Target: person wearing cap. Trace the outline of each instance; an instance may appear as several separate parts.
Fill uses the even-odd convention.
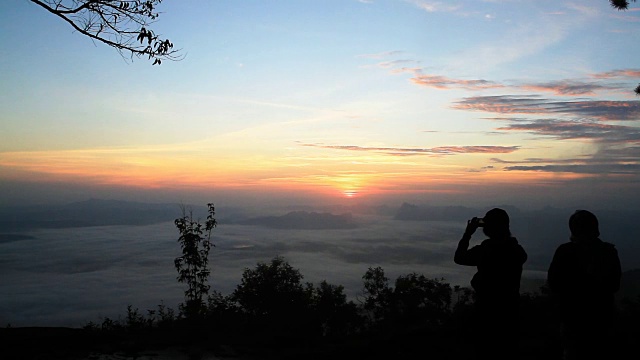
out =
[[[584,210],[578,210],[569,218],[570,241],[558,247],[548,270],[547,283],[554,297],[558,300],[560,319],[562,323],[564,354],[564,359],[584,359],[607,358],[611,349],[611,328],[615,307],[614,294],[620,289],[621,265],[615,245],[600,240],[599,223],[597,217],[591,212]]]
[[[495,208],[488,211],[483,218],[475,218],[468,220],[466,229],[457,247],[454,258],[456,264],[477,267],[477,271],[471,281],[471,285],[475,291],[476,325],[478,335],[476,339],[476,350],[479,359],[514,359],[518,358],[519,322],[520,280],[524,264],[527,259],[527,254],[516,238],[511,235],[509,224],[509,217],[506,210]],[[489,238],[469,249],[471,238],[478,227],[482,227],[484,234]]]

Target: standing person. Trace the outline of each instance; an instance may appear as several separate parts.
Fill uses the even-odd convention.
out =
[[[511,235],[509,224],[509,216],[503,209],[495,208],[488,211],[483,218],[474,218],[468,221],[466,229],[458,245],[454,259],[456,264],[477,267],[477,271],[471,280],[471,284],[476,294],[476,328],[477,338],[476,350],[479,359],[518,359],[519,325],[519,319],[520,281],[523,265],[527,259],[527,254],[515,237]],[[489,237],[480,244],[469,249],[470,239],[478,227],[483,227],[483,233]]]
[[[600,240],[599,224],[596,216],[587,210],[578,210],[569,218],[569,226],[571,234],[570,242],[558,246],[548,271],[548,286],[559,302],[561,319],[563,326],[564,358],[568,360],[573,359],[608,359],[607,353],[611,351],[610,334],[614,311],[614,294],[620,289],[621,267],[617,251],[614,245]]]

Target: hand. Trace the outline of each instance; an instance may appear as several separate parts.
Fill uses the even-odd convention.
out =
[[[468,219],[467,226],[465,232],[466,235],[470,236],[475,233],[475,232],[479,226],[478,227],[479,222],[479,218],[475,217],[469,220]]]

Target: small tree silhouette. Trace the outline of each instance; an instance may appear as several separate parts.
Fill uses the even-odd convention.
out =
[[[299,270],[294,268],[281,257],[274,257],[269,264],[259,262],[255,269],[245,269],[242,276],[241,282],[234,291],[232,296],[247,313],[254,315],[277,315],[288,314],[292,311],[306,306],[310,295],[301,282],[303,277]]]
[[[211,232],[217,225],[215,218],[215,209],[213,204],[209,203],[207,219],[204,226],[198,220],[194,220],[192,210],[187,213],[183,207],[183,216],[175,220],[175,224],[181,234],[178,240],[182,248],[182,256],[176,258],[174,262],[175,267],[179,274],[177,278],[179,282],[187,283],[188,287],[185,291],[185,299],[186,303],[180,305],[182,311],[188,317],[202,315],[206,308],[203,298],[207,297],[210,286],[207,283],[210,272],[208,265],[208,256],[211,246],[215,246],[210,242]]]

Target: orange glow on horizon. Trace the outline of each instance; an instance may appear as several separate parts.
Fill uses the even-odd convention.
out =
[[[450,166],[378,163],[346,166],[338,161],[325,161],[316,166],[293,166],[285,159],[240,158],[230,155],[225,157],[206,154],[193,155],[157,150],[120,149],[83,150],[0,153],[0,170],[4,179],[50,182],[70,182],[101,186],[118,186],[131,188],[154,189],[186,188],[196,190],[220,189],[283,193],[304,193],[326,198],[359,198],[370,195],[393,194],[472,194],[479,188],[494,188],[511,185],[536,187],[557,186],[567,181],[594,176],[585,174],[495,170],[478,172],[469,172],[461,166]]]

